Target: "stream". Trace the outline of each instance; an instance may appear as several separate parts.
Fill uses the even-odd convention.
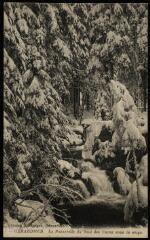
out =
[[[90,201],[80,202],[79,202],[69,207],[67,212],[71,217],[69,220],[72,225],[75,226],[99,226],[124,225],[124,219],[123,208],[125,200],[125,199],[121,197],[111,193],[112,194],[106,194],[106,196],[103,192],[102,195],[91,197],[91,199],[87,199]]]
[[[70,216],[69,221],[71,225],[76,226],[103,226],[107,225],[109,226],[114,225],[116,226],[125,225],[124,220],[124,215],[123,210],[126,198],[123,196],[114,192],[110,182],[109,181],[106,174],[102,169],[98,171],[102,174],[99,176],[95,176],[93,177],[95,181],[93,182],[95,183],[94,187],[95,193],[91,196],[83,201],[79,201],[63,206],[59,206],[60,209],[67,208],[67,215]],[[57,219],[59,223],[65,224],[65,222],[61,219]],[[101,180],[103,181],[98,181]]]
[[[71,147],[69,153],[64,152],[63,159],[65,160],[69,160],[74,166],[79,167],[79,165],[82,172],[81,176],[78,180],[81,186],[84,184],[87,190],[90,194],[85,200],[73,202],[66,205],[59,206],[59,210],[64,208],[68,210],[66,212],[69,217],[70,215],[69,221],[72,226],[116,226],[125,225],[124,220],[124,215],[123,210],[126,198],[126,197],[119,194],[115,192],[113,187],[112,180],[110,176],[113,172],[101,169],[94,164],[90,159],[83,159],[83,148],[78,147],[76,148]],[[62,224],[65,224],[65,221],[56,216],[56,220]],[[91,144],[94,139],[92,135],[92,139],[87,141]],[[84,150],[84,155],[86,155],[85,152]]]

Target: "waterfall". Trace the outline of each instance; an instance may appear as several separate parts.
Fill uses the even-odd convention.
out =
[[[100,170],[100,169],[96,167],[97,168],[93,168],[89,171],[85,172],[82,173],[82,178],[86,183],[92,195],[98,194],[101,193],[101,194],[105,192],[110,192],[110,193],[114,192],[112,185],[107,175],[105,170]]]

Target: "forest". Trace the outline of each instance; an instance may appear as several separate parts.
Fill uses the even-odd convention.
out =
[[[4,124],[3,171],[4,175],[3,180],[4,226],[20,223],[24,226],[32,226],[39,223],[44,226],[65,224],[73,226],[88,225],[147,225],[148,189],[148,163],[147,144],[148,130],[147,126],[148,92],[148,3],[45,3],[13,2],[5,2],[3,10],[4,24],[4,96],[4,105],[3,120]],[[90,211],[90,218],[86,216],[86,211]]]

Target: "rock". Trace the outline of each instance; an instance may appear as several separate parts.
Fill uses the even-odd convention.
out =
[[[79,192],[84,198],[88,198],[90,195],[89,191],[88,191],[86,186],[85,185],[82,181],[83,180],[73,180],[72,178],[71,182],[75,188],[75,190],[79,191]]]
[[[80,145],[82,146],[76,146],[69,148],[71,151],[82,151],[84,149],[84,145]]]
[[[76,168],[70,163],[64,160],[59,160],[58,163],[59,169],[61,173],[64,173],[68,176],[72,178],[74,178],[76,174],[80,174],[80,172],[78,168]]]
[[[89,126],[94,122],[99,122],[99,121],[95,119],[94,120],[90,118],[88,119],[84,119],[81,123],[82,126],[85,127]]]
[[[131,186],[131,185],[128,174],[124,172],[126,171],[124,169],[120,167],[116,167],[113,172],[113,173],[116,178],[117,183],[119,192],[122,195],[127,195],[129,193]]]
[[[23,201],[22,199],[18,199],[16,202],[17,214],[17,218],[19,222],[26,221],[24,220],[28,221],[25,223],[29,226],[32,221],[33,220],[43,211],[43,212],[42,214],[33,224],[34,225],[38,224],[42,224],[43,226],[50,225],[58,225],[58,224],[55,220],[53,216],[52,212],[51,210],[51,214],[52,215],[47,215],[46,210],[42,211],[44,207],[44,204],[40,202],[31,200],[27,200]],[[50,214],[50,210],[49,213]]]
[[[92,153],[92,151],[94,144],[95,137],[98,137],[101,131],[103,123],[101,122],[96,122],[92,123],[88,128],[87,126],[86,133],[86,141],[84,146],[84,150],[82,152],[82,158],[84,159],[88,159],[93,160]]]
[[[81,126],[73,126],[72,129],[76,134],[78,134],[82,135],[83,133],[83,127]]]
[[[87,162],[83,161],[80,166],[80,170],[83,172],[87,172],[94,168],[94,166],[92,162],[86,161]]]
[[[86,128],[86,141],[84,147],[84,149],[82,153],[82,158],[85,159],[89,159],[93,161],[94,161],[94,156],[92,156],[92,154],[94,143],[96,138],[98,138],[103,128],[108,128],[112,129],[113,127],[112,121],[97,121],[93,122],[90,126]]]
[[[17,219],[22,222],[23,221],[28,217],[31,212],[33,212],[33,216],[34,215],[36,211],[38,215],[40,212],[40,210],[42,210],[44,206],[45,205],[40,202],[30,200],[26,200],[24,201],[21,199],[17,199],[16,203],[17,213]]]

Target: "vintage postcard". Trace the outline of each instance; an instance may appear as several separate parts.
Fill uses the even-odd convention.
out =
[[[148,95],[148,3],[57,3],[43,2],[39,3],[34,2],[4,2],[3,7],[4,24],[3,28],[4,40],[4,110],[3,114],[4,120],[3,197],[3,237],[47,237],[130,238],[148,238]]]

